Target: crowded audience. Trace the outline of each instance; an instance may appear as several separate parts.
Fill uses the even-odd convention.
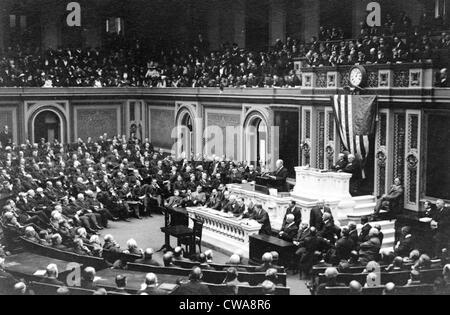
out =
[[[424,62],[430,62],[437,57],[435,50],[450,48],[450,34],[443,31],[438,37],[431,31],[443,29],[438,20],[434,21],[424,16],[417,26],[413,26],[409,17],[402,12],[396,18],[387,13],[382,27],[368,27],[365,22],[361,22],[361,32],[357,38],[349,40],[340,27],[320,27],[318,35],[311,38],[310,42],[301,42],[289,36],[283,41],[279,38],[268,51],[251,51],[240,48],[237,44],[224,43],[219,51],[210,51],[208,43],[201,35],[189,47],[179,47],[164,45],[154,45],[150,47],[136,40],[132,40],[117,36],[107,41],[102,48],[71,49],[62,47],[43,51],[29,47],[15,46],[7,47],[0,61],[0,87],[156,87],[160,88],[175,87],[295,87],[301,86],[301,78],[294,70],[294,60],[303,60],[303,66],[317,67],[326,66]],[[443,74],[439,79],[441,85],[447,87]]]

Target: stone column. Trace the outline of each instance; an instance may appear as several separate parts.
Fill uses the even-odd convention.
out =
[[[234,22],[233,26],[234,32],[233,41],[238,44],[239,47],[245,48],[246,42],[246,7],[245,0],[232,0],[232,7]]]
[[[285,0],[270,0],[269,19],[269,46],[271,46],[275,43],[277,39],[279,39],[284,42],[286,35],[286,15],[287,17],[286,9],[286,5]]]

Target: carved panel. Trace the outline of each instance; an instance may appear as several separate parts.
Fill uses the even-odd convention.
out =
[[[106,133],[110,136],[116,135],[121,131],[118,128],[118,118],[119,120],[117,109],[86,108],[88,109],[76,109],[77,125],[77,138],[87,139],[89,137],[97,138],[97,137]]]
[[[324,72],[319,72],[317,73],[316,86],[318,88],[326,88],[327,86],[327,74]]]
[[[154,146],[159,147],[167,148],[171,148],[175,140],[171,138],[172,131],[174,127],[174,111],[171,109],[162,109],[150,108],[150,127],[151,141]]]
[[[376,140],[375,170],[376,175],[375,182],[375,189],[377,195],[383,195],[386,191],[386,175],[388,159],[387,147],[388,121],[388,117],[386,112],[381,112],[379,115],[379,121],[377,125]]]
[[[405,147],[406,119],[404,113],[396,113],[394,116],[394,171],[393,169],[394,178],[398,177],[402,179],[404,174],[405,160]]]
[[[325,151],[324,153],[325,147],[325,111],[321,111],[317,113],[317,137],[316,146],[317,144],[316,151],[316,167],[320,169],[324,169],[325,164],[324,161]]]
[[[379,85],[378,80],[378,71],[369,71],[368,74],[368,79],[367,81],[368,87],[373,88],[378,88]]]
[[[419,153],[420,147],[420,118],[419,113],[416,112],[412,113],[408,111],[407,116],[407,134],[406,145],[405,160],[406,164],[405,175],[405,195],[406,207],[411,210],[418,210],[418,202],[419,198],[418,194],[419,180],[420,157]]]
[[[13,129],[14,124],[13,119],[13,114],[11,110],[5,111],[7,110],[0,110],[0,130],[3,130],[4,126],[8,126],[10,131],[14,130]]]
[[[400,71],[395,71],[394,74],[394,87],[409,87],[409,71],[407,70],[402,70]]]
[[[241,125],[241,114],[232,114],[221,112],[211,112],[207,111],[206,114],[207,119],[206,123],[206,127],[219,127],[222,131],[223,143],[222,150],[222,154],[226,154],[227,156],[230,154],[235,154],[234,159],[239,157],[235,155],[239,152],[239,142],[243,135],[240,135],[240,138],[236,139],[229,139],[231,143],[227,143],[228,138],[227,133],[227,127],[236,127]],[[215,139],[218,135],[214,135]],[[208,141],[211,139],[206,139],[204,140]],[[216,155],[219,152],[215,152]]]

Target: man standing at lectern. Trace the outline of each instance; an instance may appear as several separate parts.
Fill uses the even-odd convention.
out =
[[[284,166],[284,161],[282,160],[278,160],[276,163],[276,171],[272,172],[271,175],[276,177],[279,178],[286,180],[288,176],[288,171]]]

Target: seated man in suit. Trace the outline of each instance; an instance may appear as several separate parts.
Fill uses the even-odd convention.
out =
[[[200,253],[198,259],[199,263],[200,263],[199,267],[203,270],[216,270],[208,264],[206,255],[204,253]]]
[[[40,281],[43,283],[62,286],[65,284],[58,280],[58,278],[59,274],[57,266],[55,264],[51,264],[47,266],[46,270],[46,274],[44,278]]]
[[[362,226],[360,233],[358,237],[358,243],[360,244],[369,240],[369,233],[372,228],[372,227],[369,223],[369,218],[366,216],[365,216],[361,218],[361,222]]]
[[[0,294],[4,295],[9,294],[13,288],[15,283],[19,282],[18,281],[15,277],[6,271],[4,270],[5,264],[5,255],[3,251],[4,250],[1,250],[0,255]]]
[[[189,261],[189,260],[184,258],[183,255],[184,251],[183,251],[182,247],[178,246],[174,249],[173,254],[173,260],[176,261]]]
[[[338,161],[336,163],[333,167],[332,169],[337,172],[342,170],[346,167],[348,162],[347,163],[347,158],[345,154],[344,153],[340,153],[338,157]]]
[[[374,213],[375,217],[379,215],[381,209],[387,209],[390,216],[395,216],[402,213],[403,209],[402,210],[402,205],[403,193],[404,191],[399,178],[396,178],[388,193],[383,195],[379,198],[375,207]]]
[[[96,274],[96,270],[92,267],[88,267],[84,269],[84,274],[81,283],[81,287],[86,289],[93,290],[97,290],[97,286],[94,281]]]
[[[239,255],[235,254],[233,254],[230,258],[226,265],[232,266],[238,271],[244,272],[248,272],[249,271],[245,268],[241,267],[238,266],[241,265],[241,259]],[[227,271],[229,267],[225,267],[223,271]]]
[[[286,219],[289,214],[293,214],[294,216],[294,220],[297,227],[299,227],[302,220],[302,217],[301,208],[297,207],[296,202],[297,201],[291,201],[290,205],[289,206],[286,211],[282,226],[282,228],[283,230],[286,224]]]
[[[369,231],[369,240],[365,242],[361,243],[359,252],[360,260],[363,265],[366,264],[371,261],[377,261],[379,260],[381,245],[380,241],[378,237],[379,232],[377,229],[373,228]]]
[[[295,216],[292,214],[288,214],[286,218],[286,224],[283,228],[279,233],[279,238],[289,242],[292,242],[297,235],[298,231],[298,228],[295,222]]]
[[[319,233],[320,236],[325,239],[329,241],[331,245],[334,245],[336,241],[340,236],[340,229],[335,225],[331,214],[326,212],[323,215],[323,220],[324,224],[322,229]]]
[[[447,248],[450,240],[450,208],[448,208],[443,200],[440,199],[436,201],[436,210],[433,216],[432,215],[432,220],[430,224],[432,230],[435,231],[434,240],[434,255],[438,257],[441,253],[443,248]]]
[[[326,282],[321,284],[317,287],[316,294],[317,295],[324,295],[326,291],[325,289],[328,287],[346,287],[346,285],[342,283],[338,283],[337,281],[338,271],[335,267],[330,267],[325,270],[325,276],[327,280]]]
[[[243,218],[248,218],[256,221],[262,225],[259,234],[271,235],[272,234],[272,230],[270,220],[270,218],[267,212],[263,208],[261,204],[256,204],[255,207],[254,211],[251,213],[246,210],[243,215]]]
[[[120,275],[117,275],[115,279],[116,287],[114,290],[116,292],[123,293],[127,293],[126,289],[127,285],[127,277],[123,275],[119,274]]]
[[[263,264],[255,268],[255,271],[258,272],[265,272],[269,269],[274,268],[273,261],[273,257],[271,253],[266,253],[262,256],[262,260]]]
[[[198,187],[197,185],[196,191],[192,193],[192,201],[194,206],[203,206],[206,202],[206,195],[203,191],[202,192],[203,188],[200,184]]]
[[[148,265],[152,266],[156,266],[158,267],[162,265],[153,259],[154,250],[151,248],[147,248],[144,253],[144,257],[135,261],[135,263],[140,264]]]
[[[203,277],[202,271],[200,267],[194,267],[191,272],[189,278],[189,282],[181,285],[175,290],[174,295],[211,295],[209,288],[201,281]]]
[[[227,267],[226,272],[226,276],[223,282],[226,286],[236,287],[236,289],[235,287],[235,294],[237,294],[238,288],[237,288],[239,286],[249,286],[249,283],[247,282],[240,282],[238,279],[238,270],[234,267]]]
[[[401,236],[399,241],[395,244],[394,248],[394,252],[395,256],[405,257],[409,257],[409,256],[411,252],[414,248],[413,240],[411,232],[411,228],[408,226],[404,226],[401,230]]]
[[[316,206],[311,209],[310,216],[310,224],[309,222],[310,227],[313,227],[320,231],[322,230],[324,224],[323,219],[323,214],[326,213],[330,213],[331,215],[331,209],[327,206],[326,205],[325,200],[321,200]]]
[[[145,281],[143,285],[144,288],[138,292],[138,294],[159,295],[168,295],[168,292],[158,288],[158,280],[157,276],[153,273],[148,273],[145,278]]]

